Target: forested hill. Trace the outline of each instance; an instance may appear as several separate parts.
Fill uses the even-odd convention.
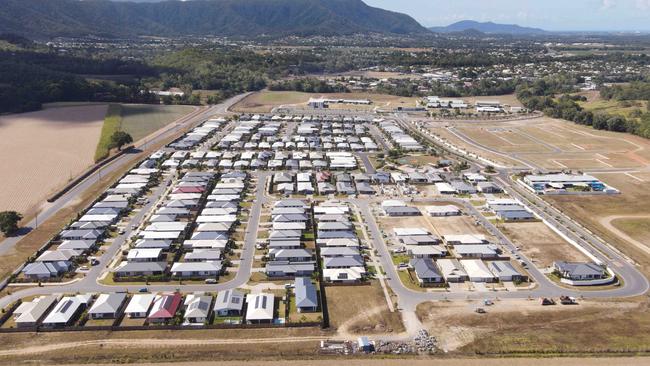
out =
[[[169,1],[154,3],[115,2],[104,0],[1,0],[0,5],[0,33],[13,33],[34,38],[47,38],[59,36],[79,37],[88,35],[114,37],[129,37],[145,35],[171,36],[180,35],[254,36],[263,35],[343,35],[361,33],[424,34],[430,32],[409,16],[368,6],[362,0],[219,0]]]

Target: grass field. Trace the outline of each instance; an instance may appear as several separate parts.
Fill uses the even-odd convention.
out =
[[[96,149],[95,158],[96,162],[109,155],[110,139],[113,133],[120,130],[129,133],[135,142],[162,128],[183,116],[191,112],[194,108],[190,106],[168,105],[149,105],[127,104],[110,104],[103,123],[101,136]]]
[[[262,91],[250,95],[233,106],[231,110],[244,113],[270,113],[272,109],[283,105],[305,107],[309,99],[321,97],[337,99],[369,99],[374,103],[368,106],[332,105],[331,109],[346,109],[350,108],[366,110],[371,110],[375,108],[394,108],[398,106],[414,106],[418,98],[413,98],[401,97],[383,94],[359,93],[327,93],[323,94],[315,93],[308,93],[289,91]]]
[[[637,240],[646,242],[650,245],[650,218],[627,218],[623,219],[616,219],[611,222],[615,227],[624,232],[632,237]]]

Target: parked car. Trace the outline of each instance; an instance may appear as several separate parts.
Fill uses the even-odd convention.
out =
[[[205,279],[205,283],[208,284],[216,284],[217,282],[217,280],[212,278],[208,278],[210,279]]]
[[[148,288],[144,287],[146,288],[140,288],[138,291],[138,292],[143,293],[144,293],[148,292]]]

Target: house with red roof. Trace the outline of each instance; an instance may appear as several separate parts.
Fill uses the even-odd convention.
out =
[[[174,293],[165,293],[157,295],[155,298],[147,319],[149,322],[160,323],[167,322],[172,319],[173,319],[182,301],[182,297],[180,293],[176,292]]]

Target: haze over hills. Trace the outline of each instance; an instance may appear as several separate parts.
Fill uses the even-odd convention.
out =
[[[408,15],[371,7],[360,0],[209,0],[150,2],[115,2],[103,0],[1,0],[0,5],[0,32],[9,32],[30,37],[81,36],[90,35],[116,37],[128,37],[146,35],[170,36],[181,35],[255,36],[263,34],[272,35],[342,35],[358,33],[425,34],[430,32]]]
[[[514,24],[501,24],[490,22],[480,22],[469,20],[463,20],[444,27],[429,27],[430,30],[437,33],[444,33],[463,32],[472,30],[488,34],[510,34],[515,35],[538,34],[543,34],[548,32],[544,30],[537,28],[524,27]]]

